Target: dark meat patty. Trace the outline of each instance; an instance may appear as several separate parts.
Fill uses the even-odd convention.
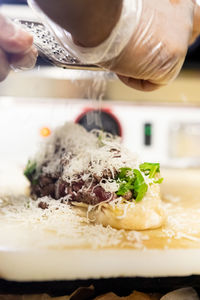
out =
[[[100,176],[98,179],[96,175],[95,178],[91,178],[85,182],[80,178],[70,184],[64,181],[59,177],[58,178],[52,177],[45,175],[41,175],[38,179],[36,183],[31,182],[31,195],[35,198],[47,196],[53,197],[51,198],[56,199],[60,199],[68,195],[67,199],[70,201],[82,202],[87,204],[94,205],[98,204],[101,202],[109,200],[111,201],[117,197],[115,193],[107,192],[98,184],[102,179]]]

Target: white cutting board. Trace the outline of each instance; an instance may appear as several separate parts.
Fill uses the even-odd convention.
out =
[[[27,207],[19,214],[20,209],[16,210],[14,206],[10,206],[10,214],[5,214],[6,207],[1,208],[0,221],[0,275],[2,279],[22,281],[69,280],[78,279],[120,277],[120,276],[131,277],[139,276],[148,277],[171,276],[188,276],[194,274],[200,274],[200,170],[172,170],[163,170],[164,182],[162,186],[162,192],[165,196],[165,204],[169,217],[167,225],[163,229],[140,232],[131,232],[127,233],[110,228],[105,228],[82,223],[78,217],[74,219],[70,212],[65,213],[65,208],[57,210],[52,207],[52,213],[47,216],[45,210],[39,210],[38,218],[36,203],[33,214],[29,212],[33,204],[27,202]],[[7,180],[7,190],[16,190],[16,194],[25,190],[26,183],[18,171],[12,181]],[[24,199],[15,201],[19,207],[24,205]],[[6,182],[6,174],[3,181]]]

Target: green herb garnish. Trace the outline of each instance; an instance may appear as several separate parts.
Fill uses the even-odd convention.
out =
[[[164,178],[159,178],[158,180],[154,181],[154,183],[161,184],[163,182]]]
[[[156,174],[160,172],[160,164],[158,163],[148,163],[144,162],[146,163],[140,164],[139,168],[140,170],[136,169],[132,169],[128,167],[121,168],[119,173],[116,178],[117,182],[121,184],[120,185],[118,192],[117,190],[117,195],[120,196],[124,196],[127,192],[131,191],[136,202],[138,202],[142,200],[146,193],[148,189],[148,185],[146,183],[142,173],[144,173],[145,176],[149,176],[149,178],[155,178]],[[158,184],[162,183],[163,179],[164,178],[160,178],[160,179],[154,181],[154,183],[158,183]]]
[[[138,202],[142,200],[148,189],[148,185],[145,183],[144,178],[139,170],[135,169],[133,171],[135,176],[134,187],[133,192],[134,190],[135,201]]]
[[[132,192],[136,202],[137,202],[141,201],[145,194],[148,188],[147,184],[145,183],[144,178],[142,174],[139,170],[135,169],[127,168],[122,168],[121,167],[120,172],[117,177],[117,180],[120,184],[119,190],[117,191],[117,195],[120,196],[124,196],[127,192],[131,191]]]
[[[141,171],[145,173],[145,175],[149,175],[149,178],[154,178],[156,173],[158,172],[159,174],[160,170],[160,164],[158,163],[148,163],[146,162],[142,164],[141,163],[139,167]]]
[[[144,162],[146,163],[140,164],[140,167],[139,165],[141,171],[145,173],[145,175],[149,175],[149,178],[155,178],[156,173],[160,173],[160,164],[158,163],[150,163]],[[159,179],[154,181],[152,182],[154,183],[161,184],[164,179],[162,178]]]
[[[121,184],[120,185],[119,189],[117,193],[118,196],[122,196],[126,194],[128,191],[133,189],[134,179],[133,174],[133,172],[131,176],[128,176],[128,172],[132,171],[132,169],[130,168],[122,168],[121,167],[120,172],[117,177],[117,181]]]
[[[36,171],[36,162],[31,161],[29,160],[24,171],[24,175],[26,176],[29,181],[33,181],[33,184],[36,183],[37,179],[35,175]]]
[[[103,135],[103,131],[98,133],[97,132],[98,143],[99,147],[101,147],[105,146],[104,142],[103,141],[104,136]]]
[[[120,169],[120,173],[118,174],[118,178],[121,180],[125,180],[125,181],[129,180],[129,178],[131,177],[127,176],[128,171],[132,171],[132,169],[130,168],[125,167]]]

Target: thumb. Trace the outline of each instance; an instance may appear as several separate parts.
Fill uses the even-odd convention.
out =
[[[22,54],[11,54],[9,55],[9,59],[10,67],[15,70],[27,70],[33,68],[35,64],[37,59],[37,55],[38,53],[36,49],[37,48],[31,47],[26,53]]]
[[[190,42],[191,43],[193,43],[200,33],[200,0],[196,0],[195,8],[194,11],[194,15],[193,30],[192,36]]]
[[[6,17],[4,15],[0,13],[0,30],[1,28],[0,35],[0,48],[9,53],[22,53],[28,51],[32,45],[33,41],[33,37],[28,33],[19,27],[19,26],[12,22]]]

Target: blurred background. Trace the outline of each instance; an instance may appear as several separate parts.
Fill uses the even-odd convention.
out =
[[[0,137],[1,141],[0,152],[1,156],[0,163],[0,177],[6,178],[6,174],[10,177],[16,178],[17,172],[22,170],[29,157],[34,154],[42,141],[50,136],[55,127],[61,125],[66,121],[80,122],[87,130],[97,127],[121,136],[124,144],[135,152],[139,153],[145,161],[159,161],[163,167],[189,168],[188,167],[196,168],[200,167],[200,38],[190,48],[182,71],[175,82],[154,92],[146,93],[131,89],[122,84],[113,74],[106,72],[71,70],[66,70],[55,67],[46,62],[39,57],[36,67],[32,71],[20,72],[12,71],[10,75],[4,82],[0,83]],[[36,21],[36,17],[28,7],[25,0],[1,1],[0,10],[12,19]],[[10,169],[18,165],[18,171],[13,171],[11,176]],[[6,185],[3,180],[0,185]]]

